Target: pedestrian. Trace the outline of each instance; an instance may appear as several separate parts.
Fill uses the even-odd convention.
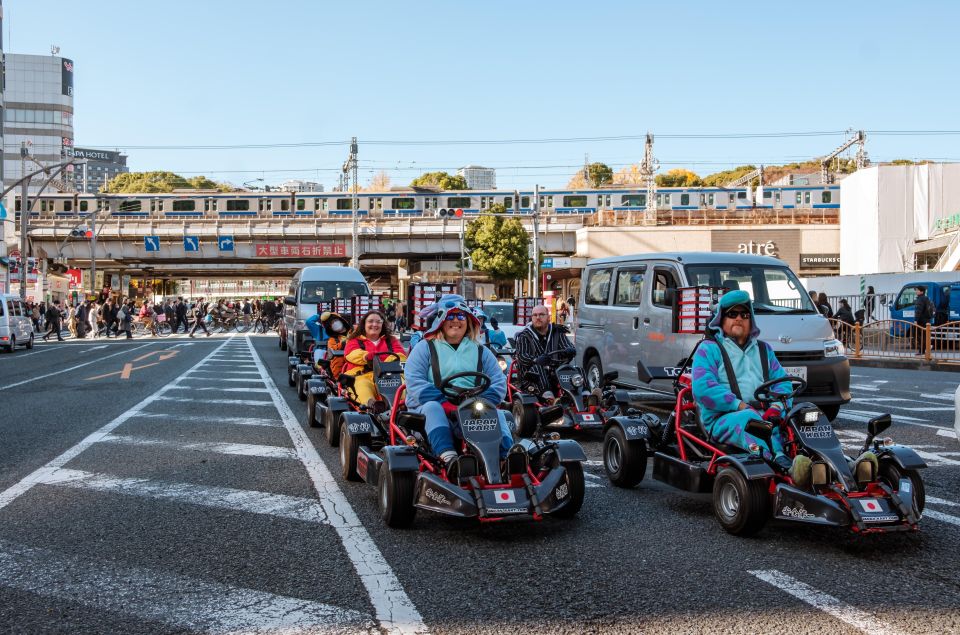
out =
[[[173,329],[173,333],[176,334],[179,332],[179,328],[182,323],[184,332],[185,333],[189,332],[189,327],[187,319],[187,306],[182,297],[178,297],[175,309],[176,322]]]
[[[41,332],[40,323],[41,314],[40,309],[36,303],[32,303],[31,313],[30,314],[33,324],[35,332]]]
[[[157,337],[157,332],[155,318],[155,313],[152,305],[149,301],[145,301],[142,306],[139,312],[139,316],[145,328],[150,331],[152,337]]]
[[[198,300],[194,308],[194,323],[189,335],[192,339],[198,328],[201,328],[208,337],[212,334],[208,331],[204,322],[207,310],[207,304],[201,296]]]
[[[841,299],[836,313],[835,318],[838,322],[835,326],[836,332],[844,346],[849,346],[850,338],[856,319],[848,302],[846,299]]]
[[[823,315],[829,319],[834,318],[834,313],[829,303],[827,295],[821,291],[817,297],[816,302],[818,309]]]
[[[49,330],[42,338],[45,342],[51,334],[56,334],[58,341],[64,341],[64,340],[61,334],[61,315],[59,307],[54,303],[47,308],[45,315],[46,323]]]
[[[100,321],[99,313],[100,307],[94,299],[89,304],[87,315],[88,315],[89,330],[96,338],[99,334],[99,319]]]
[[[865,319],[867,323],[873,320],[873,315],[875,310],[876,298],[876,294],[873,286],[868,286],[865,297]]]
[[[75,322],[76,337],[83,340],[86,336],[88,323],[87,320],[88,314],[87,316],[88,304],[84,301],[79,301],[74,312]]]
[[[916,327],[913,331],[915,344],[918,349],[917,355],[926,355],[926,330],[927,324],[933,319],[936,310],[932,302],[926,295],[926,288],[920,285],[917,289],[917,296],[914,304],[915,310],[915,319]]]
[[[117,314],[119,328],[117,335],[118,338],[121,332],[126,332],[126,339],[132,339],[132,324],[135,310],[133,302],[130,301],[126,304],[121,304]]]
[[[76,308],[71,302],[67,308],[67,326],[70,333],[74,338],[78,338],[77,325]]]

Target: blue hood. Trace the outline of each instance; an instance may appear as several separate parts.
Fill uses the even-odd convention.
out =
[[[748,293],[742,290],[734,290],[726,292],[722,295],[717,307],[716,311],[708,325],[708,330],[715,331],[715,337],[718,339],[724,337],[721,326],[722,314],[724,310],[737,305],[743,305],[749,308],[751,319],[751,324],[750,339],[757,339],[760,334],[753,308],[751,299]]]

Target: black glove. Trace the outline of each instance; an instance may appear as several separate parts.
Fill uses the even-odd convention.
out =
[[[538,365],[546,365],[552,359],[551,355],[545,353],[535,358],[534,362]]]

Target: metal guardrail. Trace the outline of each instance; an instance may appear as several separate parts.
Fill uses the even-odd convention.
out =
[[[859,359],[873,358],[888,359],[919,359],[941,363],[960,364],[960,322],[950,322],[937,326],[928,325],[921,327],[911,321],[885,319],[863,324],[849,324],[831,318],[830,322],[839,340],[845,344],[848,358]]]

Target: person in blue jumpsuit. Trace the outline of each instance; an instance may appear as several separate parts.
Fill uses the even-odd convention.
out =
[[[787,473],[800,486],[810,483],[811,460],[800,453],[792,461],[785,455],[779,428],[774,425],[770,448],[759,438],[746,430],[751,419],[767,422],[782,418],[784,405],[780,402],[774,402],[762,413],[734,394],[720,348],[727,352],[742,398],[750,400],[756,389],[764,380],[760,355],[766,355],[770,380],[787,376],[769,345],[761,344],[750,297],[744,290],[726,292],[721,298],[717,311],[708,325],[709,335],[697,348],[692,367],[692,389],[704,427],[712,440],[745,449],[755,444],[762,449],[764,457],[783,473]],[[773,392],[791,390],[790,384],[786,382],[771,387]],[[793,404],[787,400],[787,409]]]

